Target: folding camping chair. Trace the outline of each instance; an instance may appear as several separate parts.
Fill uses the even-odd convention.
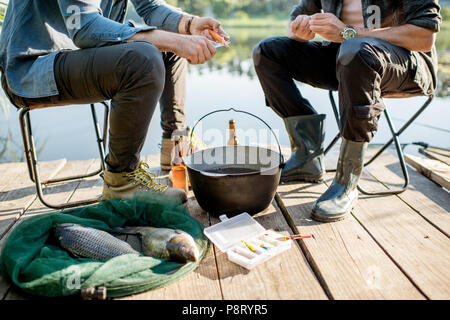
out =
[[[393,195],[403,193],[408,187],[409,181],[409,177],[403,154],[403,150],[399,141],[399,137],[431,103],[433,99],[433,95],[430,95],[427,100],[417,112],[397,131],[396,130],[389,114],[387,106],[384,111],[385,116],[391,132],[392,138],[380,148],[376,154],[368,161],[364,163],[364,167],[368,166],[394,142],[397,154],[400,164],[404,180],[404,184],[401,188],[388,191],[370,192],[365,190],[360,186],[358,184],[358,190],[362,193],[368,195]],[[340,115],[334,99],[333,91],[329,90],[329,97],[338,126],[340,128]],[[327,154],[333,146],[334,146],[341,136],[341,133],[339,132],[325,150],[323,154]],[[330,170],[326,172],[336,172],[335,168]]]
[[[103,135],[100,135],[100,129],[96,113],[94,104],[90,104],[100,157],[101,165],[99,169],[93,172],[82,175],[70,176],[62,178],[46,180],[41,182],[38,170],[37,159],[32,132],[30,115],[30,111],[43,108],[52,107],[44,105],[38,106],[32,106],[26,107],[21,110],[19,118],[25,153],[29,175],[31,180],[35,183],[37,194],[41,202],[46,206],[53,209],[63,209],[92,204],[100,201],[100,198],[89,199],[60,204],[50,204],[44,198],[41,186],[55,183],[81,179],[94,176],[103,172],[106,167],[105,160],[106,139],[107,135],[110,106],[105,102],[100,102],[105,108]],[[116,22],[123,23],[125,18],[127,4],[127,0],[116,0],[112,2],[105,1],[101,3],[101,8],[104,16]]]
[[[100,129],[94,104],[90,104],[100,157],[101,165],[99,169],[93,172],[82,175],[77,175],[54,179],[49,179],[41,182],[41,179],[39,174],[37,156],[32,131],[30,113],[32,110],[36,110],[44,108],[53,107],[53,105],[49,105],[29,106],[21,109],[19,117],[20,125],[28,171],[30,178],[35,184],[37,195],[41,202],[46,206],[53,209],[62,209],[69,208],[96,203],[100,201],[100,198],[96,198],[59,204],[51,204],[44,199],[42,186],[62,182],[86,178],[94,176],[100,173],[106,168],[105,161],[105,154],[109,112],[109,105],[105,102],[100,102],[105,108],[103,135],[100,135]]]

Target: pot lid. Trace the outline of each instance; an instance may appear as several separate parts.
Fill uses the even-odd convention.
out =
[[[242,213],[230,219],[221,217],[222,222],[216,224],[210,227],[204,229],[204,234],[223,252],[225,252],[232,247],[238,244],[243,240],[245,240],[265,234],[266,229],[263,227],[247,213]]]

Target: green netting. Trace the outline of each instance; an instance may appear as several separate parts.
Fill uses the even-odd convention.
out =
[[[2,272],[7,274],[18,287],[30,294],[49,297],[64,296],[79,294],[82,288],[106,286],[108,297],[117,297],[155,289],[176,281],[195,269],[206,254],[210,244],[203,234],[203,226],[196,220],[190,216],[182,204],[171,197],[156,193],[151,197],[142,194],[135,196],[134,200],[105,200],[96,205],[58,213],[45,214],[29,218],[17,226],[7,239],[0,257],[0,265]],[[185,264],[159,258],[131,255],[123,255],[104,262],[82,258],[75,258],[63,249],[49,241],[52,226],[60,223],[74,223],[103,230],[109,232],[112,228],[126,225],[163,227],[183,230],[192,235],[198,246],[201,254],[198,262]]]

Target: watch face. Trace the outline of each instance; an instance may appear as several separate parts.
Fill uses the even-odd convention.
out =
[[[350,28],[346,28],[343,32],[342,35],[344,39],[354,38],[356,35],[356,31],[354,29]]]

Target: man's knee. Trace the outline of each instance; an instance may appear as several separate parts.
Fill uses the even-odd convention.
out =
[[[277,62],[283,54],[289,54],[289,43],[293,41],[289,38],[285,37],[272,37],[263,40],[253,48],[252,54],[254,63],[256,68],[257,68],[264,64],[264,60],[266,59],[270,61]]]
[[[345,67],[351,65],[355,60],[362,61],[366,65],[377,71],[381,69],[381,63],[376,51],[377,39],[369,37],[365,37],[361,38],[355,38],[344,41],[341,45],[339,51],[337,59],[337,67]]]
[[[253,48],[252,53],[253,59],[255,66],[255,67],[259,67],[261,63],[261,59],[263,54],[267,48],[268,47],[270,47],[272,38],[268,38],[270,39],[265,39],[260,42]]]
[[[127,44],[127,47],[122,58],[121,65],[122,63],[123,72],[131,79],[141,79],[145,81],[152,79],[154,84],[156,83],[162,86],[164,85],[165,73],[165,66],[161,52],[152,44],[144,41],[135,41]]]

